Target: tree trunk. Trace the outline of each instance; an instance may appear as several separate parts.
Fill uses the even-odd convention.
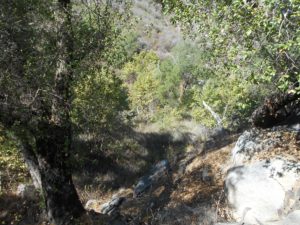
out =
[[[74,220],[84,214],[85,211],[80,201],[75,188],[73,184],[70,169],[68,165],[68,148],[66,148],[66,142],[68,133],[66,128],[48,124],[44,124],[40,129],[41,135],[37,138],[36,143],[39,166],[41,174],[42,187],[46,204],[48,215],[52,223],[57,225],[70,224],[74,224]]]
[[[55,19],[54,33],[57,34],[57,58],[56,71],[53,75],[53,82],[48,83],[52,86],[52,90],[48,90],[46,102],[41,99],[34,107],[30,104],[26,104],[19,99],[23,94],[10,97],[4,90],[4,94],[0,91],[0,120],[8,130],[12,128],[21,142],[23,155],[36,185],[40,185],[43,192],[46,208],[51,224],[59,225],[72,224],[76,224],[76,219],[82,216],[85,212],[72,181],[71,171],[68,162],[70,152],[71,140],[70,99],[70,86],[72,78],[72,67],[73,39],[71,25],[71,7],[70,0],[57,0],[57,6],[54,13]],[[16,65],[13,60],[9,65],[12,68],[18,68],[24,66],[24,61],[17,61]],[[13,71],[22,82],[24,70]],[[29,142],[26,138],[27,134],[35,141]],[[22,56],[22,49],[19,51],[13,50]],[[27,88],[26,84],[24,90],[18,90],[22,92]],[[48,112],[44,115],[44,109]],[[5,73],[10,70],[4,69]],[[11,40],[13,44],[16,40]],[[18,48],[18,41],[16,45]]]
[[[71,127],[69,111],[70,111],[70,96],[69,92],[72,75],[72,65],[71,67],[73,47],[71,28],[71,11],[70,0],[58,0],[58,8],[56,12],[57,40],[57,67],[54,81],[51,118],[49,121],[39,123],[38,132],[36,136],[36,150],[41,176],[42,188],[45,200],[48,216],[51,222],[57,225],[73,224],[76,219],[83,215],[85,211],[80,201],[72,180],[70,168],[68,164],[71,142]]]
[[[266,98],[262,105],[256,109],[253,113],[251,117],[252,124],[257,127],[264,128],[269,128],[278,125],[293,123],[299,121],[300,108],[299,104],[300,100],[300,94],[278,93],[270,96]]]
[[[70,95],[69,90],[72,77],[72,58],[73,48],[71,22],[71,9],[70,0],[58,0],[58,9],[56,13],[57,33],[58,37],[57,46],[57,53],[58,53],[56,73],[54,79],[51,119],[50,121],[40,123],[38,129],[39,133],[36,138],[36,149],[41,175],[43,193],[45,198],[48,216],[53,224],[57,225],[70,224],[74,224],[74,220],[83,215],[85,211],[80,201],[72,180],[70,168],[68,161],[70,151],[71,141],[70,102]]]
[[[42,189],[41,176],[39,168],[38,160],[32,147],[27,141],[22,141],[21,146],[21,152],[23,156],[25,163],[26,164],[32,179],[34,185],[36,189]]]

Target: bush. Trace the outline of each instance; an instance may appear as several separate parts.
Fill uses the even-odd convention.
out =
[[[7,132],[0,126],[0,169],[1,173],[0,174],[0,193],[6,189],[6,191],[12,191],[11,189],[18,185],[19,182],[23,182],[28,178],[28,174],[26,166],[18,149],[18,145],[11,135],[11,134]]]
[[[261,101],[266,91],[262,86],[256,86],[240,78],[233,76],[234,77],[229,77],[225,80],[220,78],[212,78],[206,81],[205,85],[200,89],[194,86],[193,91],[191,107],[193,117],[204,125],[211,127],[216,125],[216,122],[209,111],[203,107],[203,100],[222,118],[223,126],[228,127],[245,125],[248,121],[248,118],[256,107]]]
[[[158,92],[157,88],[160,84],[157,76],[158,72],[158,67],[159,59],[155,53],[151,51],[144,51],[134,56],[132,61],[126,64],[123,69],[121,73],[126,86],[128,90],[129,97],[130,103],[130,108],[137,114],[139,118],[143,119],[147,119],[151,118],[156,111],[159,105]]]

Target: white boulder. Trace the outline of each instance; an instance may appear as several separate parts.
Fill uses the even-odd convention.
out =
[[[294,188],[299,180],[300,165],[296,163],[288,161],[284,159],[279,158],[272,160],[267,160],[254,163],[250,165],[234,167],[229,170],[225,181],[229,202],[234,209],[233,215],[237,221],[252,224],[259,224],[270,223],[281,220],[281,218],[288,207],[286,199],[287,193],[294,192]]]

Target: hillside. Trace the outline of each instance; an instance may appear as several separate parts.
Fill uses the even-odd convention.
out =
[[[228,169],[234,167],[233,158],[233,150],[237,143],[237,136],[230,136],[225,139],[230,139],[229,143],[222,147],[209,151],[206,149],[196,148],[187,153],[172,165],[169,172],[161,174],[159,178],[141,196],[137,198],[132,197],[135,189],[126,189],[122,188],[114,192],[107,196],[102,196],[101,200],[97,199],[87,207],[100,213],[104,203],[109,202],[112,196],[118,196],[126,198],[123,204],[112,214],[125,224],[201,224],[205,225],[214,224],[218,222],[234,221],[233,210],[226,199],[228,193],[225,189],[225,180]],[[299,156],[299,133],[284,128],[278,128],[274,130],[261,131],[253,129],[250,132],[255,134],[253,139],[247,140],[248,144],[252,141],[253,147],[257,149],[251,156],[251,161],[247,160],[247,164],[260,161],[271,160],[277,157],[281,157],[294,162]],[[190,157],[192,151],[198,152]],[[239,142],[244,137],[240,136]]]
[[[29,225],[188,225],[299,225],[300,217],[300,61],[300,1],[213,1],[151,0],[119,1],[85,0],[2,0],[0,10],[0,148],[0,224]]]

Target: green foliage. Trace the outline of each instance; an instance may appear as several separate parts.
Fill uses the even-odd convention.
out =
[[[180,98],[182,98],[182,91],[179,87],[185,82],[187,83],[192,81],[197,74],[200,53],[199,55],[196,51],[198,50],[193,44],[186,42],[182,42],[173,48],[170,53],[170,57],[164,60],[160,64],[160,83],[159,92],[161,101],[166,105],[178,106]]]
[[[28,176],[27,169],[25,165],[21,155],[18,149],[18,146],[16,142],[13,138],[10,133],[4,131],[4,130],[1,126],[0,129],[0,180],[1,178],[0,185],[0,193],[5,188],[9,188],[5,190],[7,191],[10,190],[9,184],[16,184],[16,182],[24,182],[24,181]]]
[[[136,36],[130,27],[131,22],[129,4],[125,1],[124,9],[119,11],[111,7],[108,3],[106,4],[80,8],[81,16],[85,19],[76,21],[76,25],[74,30],[76,50],[76,58],[81,59],[76,61],[75,74],[75,78],[73,85],[72,119],[76,126],[88,132],[97,133],[97,136],[102,136],[100,130],[106,129],[111,130],[120,122],[122,111],[128,108],[127,94],[122,84],[122,80],[118,76],[118,69],[131,58],[133,53],[137,47]]]
[[[163,0],[164,11],[171,14],[173,22],[182,24],[187,35],[193,37],[199,47],[199,51],[203,57],[198,58],[198,64],[203,66],[197,67],[196,77],[201,84],[193,83],[192,88],[187,90],[185,99],[191,107],[193,117],[209,126],[213,126],[215,122],[211,115],[203,106],[202,101],[204,101],[223,118],[225,124],[231,124],[238,121],[245,121],[258,103],[267,95],[275,91],[299,92],[300,56],[299,40],[300,32],[299,26],[300,20],[300,1],[247,1],[238,0],[230,1],[218,1],[213,4],[209,1],[197,1]]]
[[[260,86],[256,86],[252,85],[248,82],[240,78],[236,77],[229,77],[226,79],[221,79],[219,76],[219,79],[214,78],[208,79],[202,89],[196,88],[198,87],[193,87],[193,101],[191,105],[192,115],[199,121],[203,124],[210,127],[216,125],[216,122],[208,110],[203,107],[203,100],[220,116],[223,121],[222,122],[225,127],[231,126],[231,128],[242,125],[247,123],[248,118],[251,114],[253,109],[258,105],[264,95],[264,89]]]
[[[132,105],[133,109],[134,107],[138,113],[140,113],[139,111],[145,112],[145,111],[150,113],[155,110],[156,105],[155,101],[157,97],[156,98],[157,95],[155,91],[159,83],[158,82],[152,74],[143,74],[139,76],[138,77],[136,81],[130,90],[130,98]]]
[[[112,71],[103,68],[100,70],[91,70],[88,74],[87,70],[82,80],[78,80],[77,84],[74,87],[74,93],[75,97],[73,103],[73,117],[75,124],[82,128],[87,129],[96,128],[105,127],[113,125],[112,121],[117,120],[120,111],[127,109],[127,101],[125,92],[121,86],[121,82]]]
[[[140,115],[144,115],[145,118],[156,120],[164,120],[163,116],[170,118],[170,114],[173,119],[180,117],[182,110],[178,109],[183,105],[186,105],[189,100],[183,86],[190,86],[199,79],[209,75],[209,71],[204,69],[201,60],[205,57],[199,49],[195,45],[190,42],[182,42],[181,44],[173,48],[170,53],[171,56],[161,61],[153,51],[144,51],[134,57],[132,61],[126,64],[122,70],[122,76],[127,86],[132,109]]]
[[[266,87],[264,83],[270,82],[261,79],[255,82],[249,82],[253,75],[261,71],[243,62],[238,61],[237,56],[237,49],[232,48],[228,55],[233,58],[224,62],[218,60],[210,48],[202,47],[201,40],[191,41],[186,40],[180,43],[172,49],[168,58],[159,60],[154,52],[142,52],[135,56],[131,62],[126,64],[122,71],[123,80],[126,81],[131,107],[141,117],[159,122],[163,128],[164,127],[176,120],[181,120],[184,118],[194,119],[207,126],[216,126],[216,121],[204,106],[202,102],[204,101],[218,114],[222,117],[224,126],[238,126],[247,123],[247,118],[266,94]],[[257,65],[264,66],[270,70],[273,68],[263,59],[256,57],[254,61]]]
[[[122,78],[125,82],[128,89],[130,103],[132,108],[139,116],[152,115],[160,103],[157,102],[158,98],[157,88],[159,84],[159,81],[157,77],[159,59],[155,53],[151,51],[144,51],[139,54],[134,56],[132,61],[125,65],[122,71]]]
[[[159,80],[160,84],[158,87],[158,92],[159,96],[158,96],[160,100],[163,105],[171,105],[175,108],[178,104],[178,99],[180,94],[179,91],[179,87],[181,79],[181,74],[180,67],[177,62],[175,62],[171,59],[166,59],[160,63],[160,67]]]
[[[278,88],[284,91],[298,91],[299,83],[299,57],[300,53],[299,42],[300,3],[298,0],[292,1],[279,1],[274,0],[266,1],[251,1],[251,2],[239,0],[229,1],[220,1],[213,4],[209,1],[198,1],[164,0],[163,2],[165,11],[172,13],[174,23],[180,22],[185,25],[186,32],[202,41],[204,48],[210,48],[212,55],[211,61],[214,61],[216,66],[224,66],[228,67],[230,73],[235,70],[244,65],[253,67],[253,70],[250,81],[256,82],[271,82],[276,84]],[[258,63],[257,59],[264,59],[263,65]],[[254,72],[259,70],[259,74]]]
[[[131,29],[124,29],[122,33],[122,36],[124,38],[120,41],[120,45],[123,46],[125,51],[127,55],[127,60],[132,59],[132,58],[136,52],[137,53],[141,48],[140,44],[138,42],[138,37],[139,37],[137,33],[134,29],[130,28]],[[134,24],[133,25],[134,27]]]
[[[158,65],[159,59],[155,52],[151,51],[142,51],[141,53],[137,54],[133,57],[132,61],[127,63],[124,67],[123,69],[122,76],[126,83],[131,83],[136,80],[138,76],[147,74],[152,73],[157,69]]]
[[[20,174],[25,172],[24,171],[26,168],[24,163],[22,159],[21,158],[19,150],[18,152],[18,147],[16,143],[13,139],[13,138],[6,135],[1,129],[0,138],[0,152],[1,156],[0,165],[1,170],[8,169],[6,170],[16,171],[20,173]]]

